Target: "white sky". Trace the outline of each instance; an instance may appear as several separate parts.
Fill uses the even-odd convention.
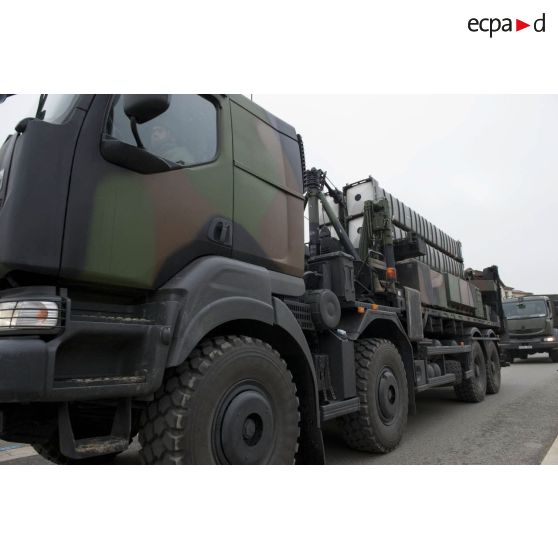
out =
[[[38,97],[37,95],[16,95],[6,99],[0,106],[0,146],[9,134],[13,133],[15,125],[21,120],[22,115],[33,116],[36,112]]]
[[[558,292],[558,259],[556,255],[555,213],[558,209],[558,170],[556,164],[556,134],[558,130],[558,96],[501,95],[462,96],[458,95],[394,96],[346,95],[256,95],[253,100],[294,126],[304,139],[308,166],[322,167],[338,187],[372,174],[384,188],[453,237],[462,241],[465,266],[480,269],[497,263],[503,281],[509,286],[540,293]],[[8,108],[29,104],[29,97],[10,98],[0,108],[0,142],[19,119],[7,117]]]

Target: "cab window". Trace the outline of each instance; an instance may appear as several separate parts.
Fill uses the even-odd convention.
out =
[[[58,124],[64,122],[73,108],[77,99],[78,95],[68,94],[49,94],[47,95],[43,95],[40,104],[41,109],[39,113],[38,117],[47,122]]]
[[[198,95],[171,95],[169,108],[162,114],[152,120],[138,125],[138,132],[145,149],[156,156],[176,164],[187,167],[207,163],[215,159],[217,152],[217,110],[213,103],[206,98]],[[131,124],[123,109],[123,95],[117,95],[112,104],[107,122],[106,133],[113,138],[133,146],[137,145],[132,132]]]

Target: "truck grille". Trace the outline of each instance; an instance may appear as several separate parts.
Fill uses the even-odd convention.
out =
[[[542,335],[544,334],[544,330],[539,328],[525,328],[527,329],[523,329],[516,331],[510,331],[510,337],[515,337],[520,338],[527,337],[531,337],[534,335]]]
[[[310,309],[310,305],[303,302],[300,299],[284,298],[282,300],[287,306],[293,314],[299,324],[303,330],[314,330],[314,326],[312,321]]]

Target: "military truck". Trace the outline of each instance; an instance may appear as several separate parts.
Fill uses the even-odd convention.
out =
[[[40,95],[31,114],[24,112],[0,152],[0,438],[29,444],[53,463],[109,463],[138,434],[144,463],[197,464],[324,463],[323,427],[328,421],[338,421],[348,446],[364,451],[388,453],[400,443],[418,391],[452,385],[458,400],[477,403],[501,388],[499,338],[504,329],[498,269],[464,270],[460,244],[381,188],[371,176],[337,191],[322,170],[306,167],[302,140],[293,127],[244,97],[236,95]],[[14,100],[5,95],[0,117]],[[305,210],[309,221],[309,241],[305,244]]]
[[[508,299],[504,301],[503,306],[508,325],[507,329],[508,333],[507,337],[501,345],[506,359],[512,363],[515,358],[526,359],[530,354],[548,353],[552,362],[558,362],[558,295],[534,295]]]

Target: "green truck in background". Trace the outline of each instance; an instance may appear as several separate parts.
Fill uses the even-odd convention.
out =
[[[514,358],[526,359],[530,354],[548,353],[552,362],[558,362],[558,295],[552,294],[550,295],[537,295],[508,299],[503,302],[503,306],[507,321],[508,336],[502,346],[506,359],[512,362]]]
[[[383,189],[371,176],[336,190],[321,169],[307,168],[302,140],[293,127],[240,95],[39,95],[32,113],[24,113],[0,149],[0,438],[29,443],[42,455],[56,463],[110,463],[138,434],[144,463],[198,464],[325,463],[322,427],[327,421],[338,421],[348,445],[356,450],[385,453],[399,445],[419,391],[452,385],[458,400],[475,403],[500,390],[502,357],[500,339],[506,333],[497,266],[478,271],[464,268],[460,244]],[[0,95],[0,120],[15,100]],[[305,210],[309,220],[309,243],[304,241]]]

